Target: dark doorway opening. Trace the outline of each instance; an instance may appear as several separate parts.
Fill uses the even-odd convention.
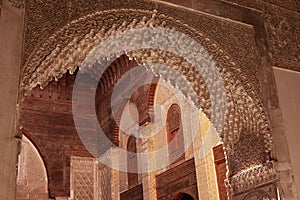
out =
[[[181,193],[177,195],[174,200],[194,200],[194,198],[190,195],[185,193]]]

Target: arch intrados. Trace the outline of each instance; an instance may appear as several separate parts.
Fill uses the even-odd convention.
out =
[[[261,101],[249,82],[246,77],[242,73],[240,69],[234,62],[218,45],[198,31],[182,21],[163,14],[157,14],[157,11],[126,9],[111,9],[113,10],[100,11],[75,20],[59,30],[46,40],[44,42],[39,48],[35,50],[27,62],[22,72],[21,85],[21,91],[27,90],[32,88],[39,84],[43,86],[49,82],[54,77],[60,77],[68,70],[72,72],[76,71],[69,64],[67,68],[58,69],[55,67],[52,75],[46,74],[41,75],[41,71],[51,71],[52,64],[64,57],[63,51],[54,52],[59,42],[55,38],[66,35],[63,31],[70,30],[81,29],[81,25],[92,20],[94,21],[107,15],[115,13],[125,13],[129,15],[133,13],[137,13],[141,16],[159,15],[160,19],[153,22],[155,26],[167,27],[165,20],[174,22],[169,28],[175,28],[183,31],[187,34],[199,41],[213,56],[222,75],[223,81],[227,84],[226,93],[231,96],[227,100],[231,110],[227,113],[229,115],[238,116],[238,118],[248,117],[252,115],[257,118],[254,118],[246,125],[250,128],[258,124],[264,128],[264,134],[270,131],[270,126]],[[233,144],[229,139],[224,138],[225,153],[227,153]],[[236,103],[239,101],[243,101],[244,105],[247,102],[253,104],[252,107],[248,107],[238,108]],[[59,53],[52,60],[46,59],[51,57],[55,53]],[[37,77],[44,77],[45,82],[43,82]],[[89,33],[84,31],[77,34],[87,34]],[[230,133],[222,133],[222,137],[226,137],[224,135]],[[235,132],[233,136],[239,134],[239,132]],[[82,62],[78,60],[73,64]],[[94,47],[91,43],[89,48]],[[87,48],[85,52],[89,52]],[[228,161],[227,163],[227,170],[228,168]],[[89,29],[92,30],[93,26]],[[74,49],[70,49],[71,52]],[[75,64],[74,67],[78,67]],[[232,82],[229,80],[235,80]]]

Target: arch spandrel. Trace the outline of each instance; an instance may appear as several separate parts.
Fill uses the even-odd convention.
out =
[[[174,29],[190,36],[202,45],[212,56],[223,79],[227,100],[226,119],[221,134],[227,156],[228,178],[232,178],[229,182],[236,185],[240,179],[235,176],[245,169],[252,169],[246,164],[240,169],[233,170],[234,161],[233,157],[235,149],[235,144],[239,142],[241,130],[258,135],[265,140],[264,146],[266,157],[265,161],[257,160],[257,166],[263,166],[272,158],[268,157],[272,149],[272,142],[268,120],[261,102],[251,84],[229,55],[224,52],[213,40],[205,36],[199,31],[177,19],[162,14],[155,10],[121,9],[112,9],[98,12],[87,15],[71,22],[57,31],[44,42],[32,55],[27,62],[22,73],[21,84],[21,90],[29,90],[38,85],[44,87],[53,79],[57,80],[64,75],[67,71],[74,72],[81,64],[91,49],[110,36],[128,30],[135,28],[152,27],[160,27]],[[185,60],[174,55],[168,52],[164,54],[151,54],[152,49],[147,49],[146,52],[150,52],[146,58],[141,52],[127,52],[130,57],[136,57],[139,62],[148,64],[149,58],[159,62],[161,55],[167,55],[169,59],[175,60],[179,60],[178,63],[168,63],[189,80],[194,89],[199,86],[198,100],[207,116],[211,119],[209,95],[201,96],[200,92],[205,91],[205,87],[200,88],[203,82],[201,75],[194,73]],[[247,155],[240,154],[241,159]],[[253,152],[255,155],[255,147],[253,144]],[[187,66],[186,68],[177,66]],[[261,182],[266,181],[262,178]],[[264,173],[264,167],[261,173]]]

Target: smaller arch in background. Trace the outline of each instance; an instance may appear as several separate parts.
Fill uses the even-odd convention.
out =
[[[172,104],[167,113],[166,127],[167,129],[167,137],[169,156],[169,160],[171,164],[179,161],[184,160],[185,155],[184,152],[184,144],[183,131],[181,117],[181,110],[178,104]]]

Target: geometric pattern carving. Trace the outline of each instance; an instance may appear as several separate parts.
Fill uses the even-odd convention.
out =
[[[75,200],[92,200],[97,199],[96,190],[96,164],[95,159],[91,158],[77,157],[71,157],[71,197]]]
[[[93,199],[93,187],[89,187],[92,185],[93,185],[93,177],[92,173],[84,172],[86,173],[79,172],[75,172],[73,173],[74,181],[74,199]]]
[[[111,169],[105,165],[99,164],[100,165],[99,168],[99,175],[100,195],[99,195],[101,200],[110,200],[112,199],[111,188]]]

